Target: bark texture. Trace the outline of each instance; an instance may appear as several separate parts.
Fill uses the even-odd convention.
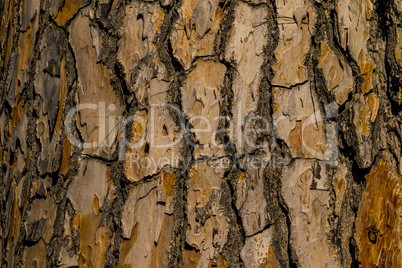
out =
[[[402,2],[398,0],[165,0],[156,1],[104,0],[3,0],[0,4],[0,69],[0,258],[3,267],[402,267],[402,157],[402,29],[397,20],[402,14]]]

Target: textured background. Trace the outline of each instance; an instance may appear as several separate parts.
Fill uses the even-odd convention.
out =
[[[1,70],[0,94],[0,256],[2,267],[352,267],[402,267],[401,157],[402,117],[402,27],[396,22],[402,11],[402,2],[398,0],[261,0],[241,1],[209,0],[157,1],[89,0],[1,0],[0,36]],[[239,131],[252,116],[267,118],[268,131],[253,131],[247,136],[258,148],[249,145]],[[211,146],[211,134],[189,130],[203,128],[201,121],[191,121],[197,115],[211,121],[210,129],[218,134],[212,141],[223,146]],[[73,115],[71,130],[64,123],[70,110],[77,104],[95,103],[98,109],[85,109]],[[137,118],[127,124],[126,130],[116,126],[119,116]],[[164,160],[173,158],[178,160],[140,165],[132,164],[143,159]],[[85,149],[72,145],[71,138],[87,143],[98,142]],[[122,148],[123,137],[133,144],[144,141],[138,148]],[[150,107],[166,103],[178,108],[183,116],[171,109]],[[247,161],[269,159],[268,163],[250,166]],[[180,133],[187,133],[188,139],[180,139]],[[174,143],[163,148],[154,145]],[[157,133],[154,141],[148,133]],[[255,122],[257,130],[263,122]]]

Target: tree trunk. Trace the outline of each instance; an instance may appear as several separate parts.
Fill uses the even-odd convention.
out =
[[[355,267],[402,267],[402,215],[401,206],[402,164],[401,160],[402,114],[402,28],[398,22],[402,9],[402,2],[397,0],[181,0],[140,1],[120,0],[5,0],[0,3],[1,81],[0,122],[0,199],[1,215],[0,234],[2,267]]]

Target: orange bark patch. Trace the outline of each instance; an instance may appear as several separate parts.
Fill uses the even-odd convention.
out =
[[[225,4],[226,0],[219,0],[219,4],[216,10],[215,17],[217,19],[221,20],[222,18],[223,12],[223,8],[221,8],[221,6],[223,7],[227,4],[226,3]],[[222,4],[223,2],[223,6]]]
[[[83,4],[83,0],[66,0],[61,3],[61,4],[59,8],[55,19],[56,23],[60,26],[64,25],[69,20],[78,12],[79,8],[81,8]]]
[[[366,59],[365,54],[363,50],[361,50],[358,56],[358,60],[357,60],[360,67],[361,73],[361,75],[364,80],[362,86],[362,93],[365,94],[371,89],[371,85],[370,80],[373,75],[373,71],[375,66],[371,61],[366,61]]]
[[[100,226],[101,217],[100,215],[96,216],[92,214],[87,215],[76,215],[74,221],[73,226],[77,228],[78,230],[80,242],[80,246],[79,267],[103,267],[104,255],[108,246],[110,242],[109,234],[105,225]]]
[[[237,180],[241,180],[245,179],[246,173],[245,172],[241,172],[236,178]]]
[[[324,131],[325,125],[321,123],[314,123],[303,126],[302,145],[302,152],[304,157],[320,158],[325,156],[324,155],[326,147],[326,139]]]
[[[155,19],[155,27],[157,32],[160,34],[163,23],[164,13],[162,9],[158,8],[157,7],[157,12],[155,12],[153,17],[152,18],[154,21]]]
[[[274,114],[277,114],[279,110],[280,106],[279,104],[275,103],[273,105],[273,110]]]
[[[379,106],[379,101],[375,94],[373,93],[371,93],[365,97],[366,102],[368,106],[371,111],[371,118],[370,118],[373,123],[375,119],[376,118]]]
[[[292,146],[292,150],[296,153],[301,153],[301,128],[302,122],[300,121],[296,121],[296,125],[294,129],[290,131],[289,136],[290,142]]]
[[[12,126],[15,127],[17,126],[21,118],[21,107],[20,102],[19,104],[13,107],[12,109],[11,118]]]
[[[356,224],[356,232],[355,236],[359,246],[360,253],[359,258],[363,267],[402,267],[402,263],[400,243],[402,238],[401,233],[402,223],[400,218],[401,212],[401,193],[400,188],[395,177],[389,170],[385,161],[381,160],[376,169],[374,169],[366,176],[367,182],[367,187],[364,193],[358,213]]]
[[[99,213],[99,199],[97,195],[95,193],[93,200],[93,208],[95,215],[98,215]]]
[[[175,179],[175,174],[171,174],[164,171],[163,170],[162,175],[163,187],[165,191],[166,198],[167,198],[173,195],[174,191]]]
[[[268,252],[268,257],[266,263],[262,266],[265,268],[280,268],[280,265],[276,257],[272,247],[270,245]]]
[[[374,66],[375,65],[371,62],[366,62],[365,64],[361,66],[361,72],[364,79],[364,81],[362,85],[362,90],[363,94],[367,93],[370,89],[371,86],[370,79],[373,74]]]
[[[217,263],[216,267],[219,268],[224,268],[228,267],[228,264],[226,260],[223,255],[219,255],[217,259]]]
[[[26,32],[21,34],[19,40],[19,55],[20,55],[19,59],[19,63],[18,70],[25,69],[28,67],[28,62],[29,60],[32,43],[33,33],[35,23],[37,14],[35,15],[31,21],[29,31]]]
[[[70,142],[67,137],[65,137],[64,142],[62,155],[61,166],[60,164],[59,175],[61,175],[66,174],[68,171],[68,164],[71,153],[71,146]]]

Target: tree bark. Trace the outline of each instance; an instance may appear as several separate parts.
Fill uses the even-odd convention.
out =
[[[0,257],[3,267],[402,267],[401,155],[402,119],[402,26],[397,23],[402,11],[402,2],[394,0],[181,0],[140,1],[120,0],[5,0],[0,3],[1,22],[0,179]]]

